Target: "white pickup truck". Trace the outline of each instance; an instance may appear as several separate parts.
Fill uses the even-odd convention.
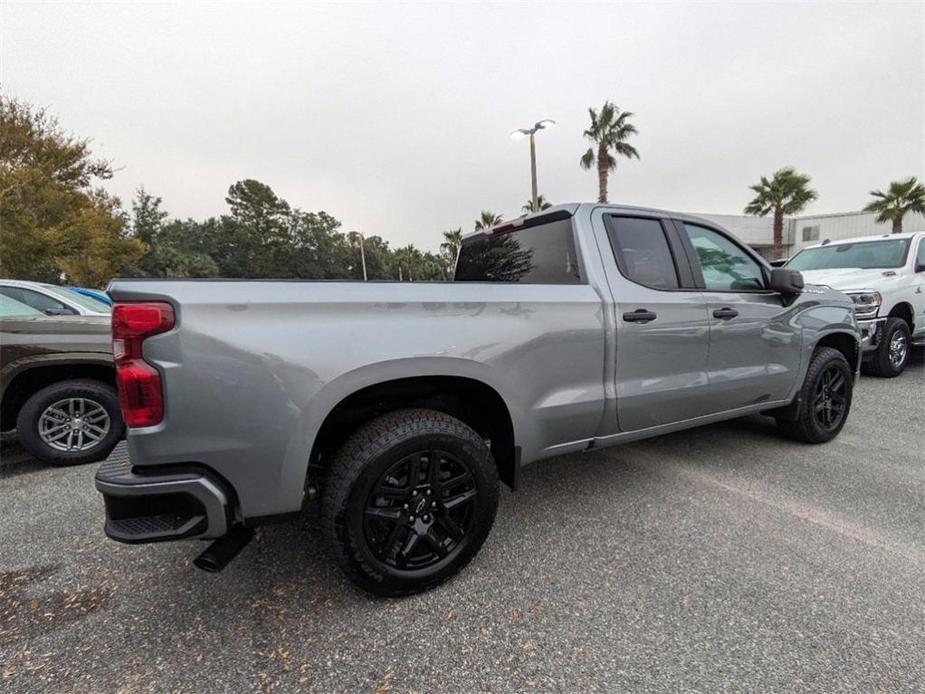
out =
[[[862,237],[839,241],[828,241],[803,249],[788,261],[784,267],[802,272],[807,283],[825,285],[848,294],[855,303],[856,316],[862,333],[862,346],[865,371],[877,376],[894,377],[902,373],[908,363],[911,345],[925,345],[925,231]]]

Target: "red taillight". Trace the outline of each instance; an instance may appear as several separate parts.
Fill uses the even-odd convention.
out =
[[[173,307],[165,302],[117,303],[113,305],[112,322],[113,352],[115,361],[118,390],[125,424],[130,427],[143,427],[156,425],[162,421],[164,414],[163,389],[160,374],[155,367],[143,360],[142,345],[145,338],[170,330],[175,323]]]

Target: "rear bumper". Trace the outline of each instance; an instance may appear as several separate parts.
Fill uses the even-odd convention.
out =
[[[229,528],[229,498],[221,483],[204,473],[186,471],[169,474],[136,474],[128,460],[116,460],[102,464],[95,477],[95,486],[103,495],[106,508],[105,533],[112,539],[127,543],[144,543],[195,538],[210,539],[224,536]]]

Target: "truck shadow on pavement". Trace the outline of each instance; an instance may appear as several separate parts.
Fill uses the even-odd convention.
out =
[[[752,417],[661,437],[656,447],[651,440],[615,448],[568,455],[537,462],[524,468],[520,489],[515,494],[503,487],[496,524],[483,549],[460,575],[435,591],[471,590],[471,583],[494,573],[509,576],[513,573],[528,583],[532,577],[549,576],[557,562],[556,551],[560,546],[567,555],[574,550],[562,544],[577,533],[611,532],[628,521],[619,516],[639,516],[639,506],[670,492],[659,491],[666,474],[652,458],[665,454],[675,463],[684,464],[684,453],[692,447],[708,447],[719,438],[757,445],[766,444],[769,437],[779,438],[773,421],[766,417]],[[353,587],[340,573],[323,540],[318,506],[312,505],[298,519],[260,529],[254,541],[235,562],[248,563],[267,593],[278,589],[291,594],[298,583],[298,594],[317,612],[383,600],[366,594]],[[493,590],[487,581],[484,590]]]

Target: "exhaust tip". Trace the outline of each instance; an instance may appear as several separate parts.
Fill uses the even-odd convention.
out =
[[[209,573],[217,573],[223,570],[253,538],[254,533],[253,529],[239,526],[224,536],[216,540],[192,561],[197,568]]]

